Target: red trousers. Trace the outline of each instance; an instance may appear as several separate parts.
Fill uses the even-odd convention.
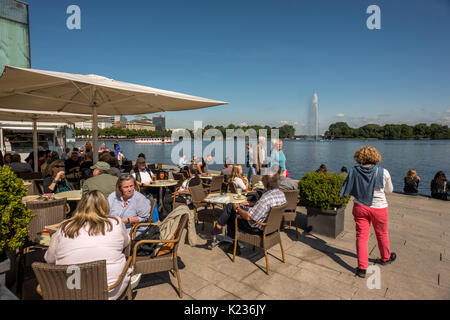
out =
[[[352,211],[356,225],[356,245],[358,260],[358,269],[366,270],[368,266],[368,242],[370,234],[370,224],[372,223],[374,228],[380,252],[381,258],[383,261],[387,261],[390,257],[391,253],[389,247],[388,224],[388,208],[377,209],[355,203]]]

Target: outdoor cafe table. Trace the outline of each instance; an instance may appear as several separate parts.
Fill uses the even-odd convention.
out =
[[[247,197],[243,195],[242,194],[239,198],[236,193],[223,193],[225,194],[217,193],[210,193],[203,201],[208,203],[221,204],[235,203],[239,204],[244,202],[247,201]],[[219,201],[214,201],[217,200]]]
[[[68,191],[56,193],[54,194],[54,198],[57,199],[67,198],[67,201],[77,201],[81,200],[82,196],[82,190],[71,190],[73,191]]]
[[[212,179],[212,177],[221,175],[219,174],[211,174],[209,175],[199,175],[200,180],[201,179],[210,180]]]
[[[225,205],[231,203],[235,204],[239,204],[247,201],[247,197],[243,195],[239,196],[235,193],[223,193],[225,194],[217,193],[211,193],[202,201],[206,203],[217,204],[223,204]],[[213,239],[213,240],[210,245],[211,248],[217,246],[220,242],[225,241],[224,237],[217,236],[217,239],[215,235],[214,234]]]
[[[162,196],[163,188],[167,188],[173,186],[175,186],[179,183],[177,182],[179,181],[170,179],[171,180],[159,180],[153,181],[149,183],[144,183],[143,185],[144,187],[159,188],[159,205],[162,205],[163,201]]]

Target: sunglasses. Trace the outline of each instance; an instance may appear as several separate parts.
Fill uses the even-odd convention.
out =
[[[65,168],[65,166],[60,165],[58,165],[54,167],[58,168]]]

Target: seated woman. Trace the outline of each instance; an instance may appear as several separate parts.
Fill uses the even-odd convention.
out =
[[[417,174],[415,170],[411,169],[410,169],[404,178],[404,192],[407,193],[413,194],[418,193],[418,186],[420,182],[420,178]]]
[[[437,199],[443,200],[447,200],[448,198],[448,181],[443,171],[438,171],[435,176],[433,180],[431,182],[431,197]]]
[[[247,178],[243,174],[242,166],[240,165],[234,165],[233,167],[231,176],[230,181],[234,184],[236,188],[241,188],[242,192],[246,192],[248,189],[248,182]]]
[[[43,181],[44,193],[55,193],[67,191],[70,191],[74,189],[72,185],[66,180],[65,175],[65,166],[64,161],[60,160],[55,160],[51,164],[47,166],[45,173],[45,177]]]
[[[116,192],[111,193],[108,197],[109,206],[110,208],[110,215],[119,217],[125,225],[128,233],[131,229],[133,224],[142,222],[146,222],[149,218],[151,209],[150,202],[143,194],[135,190],[137,185],[133,176],[129,174],[124,174],[119,177],[116,186]],[[146,228],[143,226],[137,230],[136,235],[139,235]]]
[[[50,245],[44,257],[47,263],[53,263],[57,265],[70,265],[86,263],[101,260],[106,260],[107,276],[108,287],[117,282],[126,264],[126,260],[125,255],[121,252],[127,247],[130,240],[124,225],[121,220],[116,217],[109,216],[109,203],[100,191],[94,190],[85,195],[81,200],[73,217],[63,222],[60,227],[51,239]],[[108,293],[109,299],[113,300],[118,299],[127,287],[133,270],[129,268],[120,285]],[[132,281],[132,287],[135,287],[141,276],[137,274]]]
[[[189,168],[189,178],[183,181],[182,185],[172,194],[172,196],[171,200],[175,199],[175,202],[187,204],[189,206],[192,202],[192,200],[189,188],[195,186],[201,185],[202,183],[196,165],[191,165]]]

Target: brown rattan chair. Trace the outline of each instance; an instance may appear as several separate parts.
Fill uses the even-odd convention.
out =
[[[277,244],[280,244],[283,264],[285,261],[285,257],[280,234],[280,227],[284,211],[288,204],[285,204],[280,206],[272,207],[265,223],[254,222],[265,227],[262,234],[250,234],[238,229],[238,219],[242,217],[236,214],[235,227],[235,233],[233,257],[233,263],[235,261],[237,245],[237,241],[240,241],[248,243],[256,247],[260,247],[264,250],[266,263],[266,273],[269,274],[269,264],[267,250]]]
[[[283,220],[282,225],[284,225],[284,222],[289,222],[289,227],[292,227],[292,222],[294,222],[296,231],[296,236],[298,240],[298,227],[296,218],[297,214],[296,210],[298,201],[299,191],[297,190],[283,190],[284,193],[286,198],[287,204],[287,206],[283,214]]]
[[[175,186],[179,188],[181,186],[185,179],[183,174],[181,173],[173,172],[172,174],[174,179],[177,180],[178,184]]]
[[[132,250],[132,264],[136,273],[148,274],[166,271],[172,271],[177,278],[179,291],[178,293],[180,298],[182,298],[182,291],[181,280],[178,268],[177,252],[181,236],[188,220],[188,215],[184,214],[180,219],[173,239],[151,240],[142,240],[137,242]],[[161,243],[168,244],[173,243],[173,246],[168,253],[154,257],[146,256],[137,256],[137,247],[145,243]],[[136,226],[137,227],[145,225],[149,225],[152,223],[141,223]],[[134,233],[131,240],[134,241]]]
[[[221,192],[223,183],[224,181],[224,176],[222,175],[218,175],[220,176],[213,176],[210,184],[203,184],[208,194],[209,193]]]
[[[45,226],[56,224],[61,222],[65,219],[65,214],[66,198],[61,199],[44,201],[30,201],[26,202],[26,207],[31,210],[33,215],[35,215],[30,222],[29,225],[28,237],[31,242],[36,242],[37,233],[43,230]]]
[[[194,213],[196,221],[202,221],[203,223],[207,222],[214,224],[215,221],[217,221],[223,210],[215,207],[214,204],[209,204],[203,201],[207,195],[202,185],[197,185],[199,186],[194,186],[189,188],[190,193],[192,197],[192,203],[194,207]],[[204,230],[204,224],[202,225],[202,230]]]
[[[132,260],[130,256],[118,280],[111,286],[107,286],[107,279],[106,260],[97,261],[74,265],[57,265],[38,262],[33,262],[32,267],[38,281],[40,289],[40,293],[44,300],[108,300],[108,292],[120,285],[130,266]],[[132,300],[132,291],[129,283],[127,287],[119,298],[120,299],[128,298],[128,300]],[[79,287],[77,287],[76,280],[72,282],[69,278],[74,276],[74,271],[73,266],[78,267],[80,272],[79,283]],[[72,283],[76,288],[70,288],[68,284]]]
[[[229,181],[228,186],[228,192],[233,193],[237,194],[235,193],[237,193],[235,183],[234,185],[233,181]]]
[[[39,232],[43,231],[45,226],[52,225],[62,222],[66,218],[65,210],[67,202],[65,197],[63,199],[43,201],[26,201],[26,208],[31,210],[34,216],[29,223],[28,228],[28,241],[19,250],[19,267],[17,287],[19,288],[21,296],[23,297],[24,291],[24,280],[27,263],[27,254],[34,251],[38,252],[47,249],[47,247],[38,243],[37,237]]]
[[[252,175],[250,179],[250,185],[253,187],[258,181],[262,181],[262,176],[260,175]]]

